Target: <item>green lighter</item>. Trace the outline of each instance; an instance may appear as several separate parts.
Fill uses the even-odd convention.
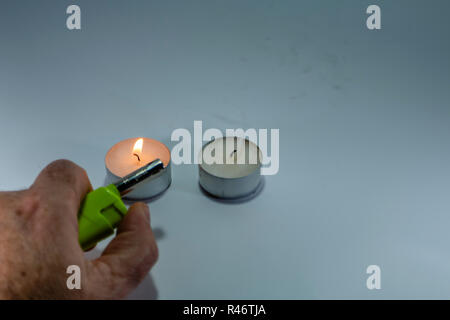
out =
[[[127,208],[123,202],[121,197],[132,190],[138,184],[157,174],[160,170],[164,168],[162,160],[156,159],[116,182],[107,186],[99,188],[87,194],[81,205],[78,215],[79,235],[79,243],[83,250],[87,250],[94,247],[100,241],[111,235],[122,219],[127,213]]]

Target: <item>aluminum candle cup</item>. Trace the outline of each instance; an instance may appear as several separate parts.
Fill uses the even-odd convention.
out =
[[[242,198],[250,195],[257,191],[261,183],[261,174],[262,152],[256,144],[246,139],[235,137],[226,137],[213,140],[204,145],[199,156],[199,182],[202,188],[209,194],[215,197],[226,199],[233,199]]]
[[[156,140],[148,138],[131,138],[119,142],[109,149],[105,157],[106,174],[106,185],[114,183],[136,170],[159,158],[164,163],[164,168],[150,178],[141,183],[130,192],[125,195],[123,199],[134,200],[143,200],[152,198],[158,195],[164,191],[170,186],[171,182],[170,151],[164,144]]]

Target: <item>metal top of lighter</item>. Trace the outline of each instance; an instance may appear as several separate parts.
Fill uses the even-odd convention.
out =
[[[138,184],[154,176],[161,171],[164,167],[163,163],[159,158],[153,161],[133,172],[114,183],[115,186],[122,196],[133,190]]]
[[[100,241],[113,234],[115,229],[128,212],[128,210],[120,197],[129,192],[139,184],[152,178],[157,176],[160,171],[164,169],[163,163],[160,159],[156,159],[114,183],[104,187],[101,187],[87,194],[81,205],[78,216],[79,236],[79,242],[84,251],[93,247]]]

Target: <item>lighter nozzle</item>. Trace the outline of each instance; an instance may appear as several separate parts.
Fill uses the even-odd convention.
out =
[[[164,164],[159,158],[153,161],[140,168],[124,177],[115,183],[114,184],[120,193],[122,195],[123,195],[129,192],[138,184],[150,178],[160,172],[164,168]]]

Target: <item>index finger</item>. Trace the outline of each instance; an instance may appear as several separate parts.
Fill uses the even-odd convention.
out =
[[[87,193],[92,190],[92,187],[86,172],[83,168],[68,160],[58,160],[51,163],[45,168],[40,173],[33,184],[30,189],[34,190],[38,190],[41,195],[45,196],[46,200],[53,202],[58,201],[66,204],[78,212],[79,207],[81,202]]]

